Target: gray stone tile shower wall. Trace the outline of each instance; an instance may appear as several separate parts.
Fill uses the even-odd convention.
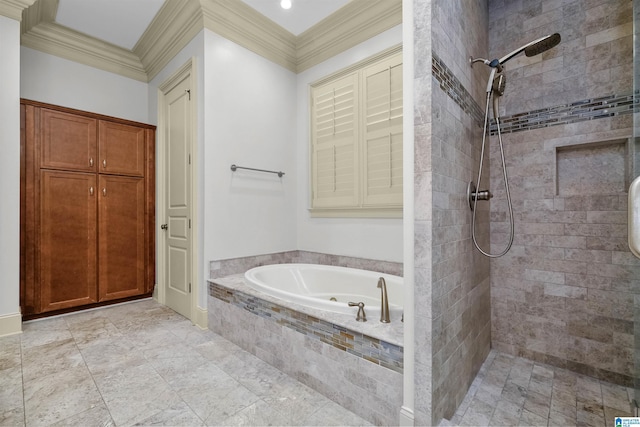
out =
[[[633,113],[638,107],[633,103],[632,60],[632,2],[617,0],[561,1],[534,1],[489,0],[490,53],[499,56],[545,34],[561,32],[561,45],[535,57],[513,59],[506,66],[507,87],[500,106],[508,132],[503,137],[515,218],[515,236],[513,248],[507,255],[491,262],[492,345],[497,350],[557,366],[621,385],[631,385],[633,374],[633,297],[640,289],[640,262],[629,253],[627,245],[627,193],[631,152],[638,152],[632,140]],[[508,231],[507,209],[497,147],[493,144],[491,151],[491,186],[494,196],[491,205],[491,242],[494,247],[504,246]]]
[[[500,117],[501,133],[507,133],[524,131],[597,119],[632,114],[640,109],[640,90],[634,93],[622,94],[611,94],[604,96],[579,100],[564,104],[504,116]],[[445,91],[448,95],[466,114],[471,115],[478,125],[482,127],[484,123],[484,112],[471,95],[442,60],[434,52],[433,57],[432,70],[441,90]],[[490,119],[490,135],[497,135],[497,125],[494,119]]]
[[[466,196],[467,183],[473,179],[478,170],[481,134],[472,110],[484,91],[486,70],[469,66],[468,56],[486,53],[488,12],[486,0],[438,0],[432,2],[430,34],[423,34],[425,23],[416,21],[414,52],[420,62],[416,63],[416,109],[420,112],[430,107],[429,118],[417,114],[415,146],[416,227],[416,284],[416,425],[435,425],[443,418],[451,417],[465,395],[490,349],[490,322],[489,261],[474,251],[470,233],[471,214]],[[486,205],[478,207],[478,240],[488,247],[489,211]],[[445,86],[441,77],[445,73],[453,77],[453,87]],[[432,46],[418,37],[430,37]],[[424,320],[431,323],[426,328]]]

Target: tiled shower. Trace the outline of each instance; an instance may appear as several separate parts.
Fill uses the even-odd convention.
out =
[[[640,261],[632,256],[627,245],[627,187],[637,173],[638,153],[634,137],[633,1],[625,0],[414,0],[414,51],[415,293],[416,339],[414,388],[416,424],[432,424],[453,415],[490,348],[630,387],[634,381],[634,296],[640,288]],[[534,57],[519,56],[505,64],[506,90],[500,101],[504,145],[515,219],[514,247],[503,257],[490,260],[479,255],[471,243],[471,214],[466,196],[466,185],[477,176],[488,70],[483,64],[469,65],[469,57],[497,58],[537,38],[557,32],[563,37],[560,45]],[[507,243],[509,224],[496,135],[491,136],[491,154],[484,165],[490,172],[479,188],[492,190],[494,198],[479,207],[477,228],[480,244],[496,253]]]

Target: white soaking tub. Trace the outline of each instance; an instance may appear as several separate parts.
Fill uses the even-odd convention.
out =
[[[390,318],[392,322],[401,320],[403,308],[403,277],[371,271],[343,267],[309,264],[276,264],[258,267],[248,270],[244,276],[245,283],[253,289],[277,298],[309,307],[332,312],[356,315],[358,307],[348,307],[348,302],[364,302],[367,321],[379,321],[381,306],[381,289],[377,288],[379,278],[383,277],[386,283],[389,304]]]

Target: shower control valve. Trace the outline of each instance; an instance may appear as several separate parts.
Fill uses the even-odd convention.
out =
[[[478,200],[485,200],[485,201],[490,199],[494,196],[493,195],[489,190],[484,190],[480,191],[476,191],[475,193],[472,193],[472,198],[474,198]]]
[[[471,210],[475,209],[474,208],[474,204],[475,200],[489,200],[494,196],[489,190],[485,190],[477,191],[475,185],[471,180],[468,185],[467,192],[467,196]]]

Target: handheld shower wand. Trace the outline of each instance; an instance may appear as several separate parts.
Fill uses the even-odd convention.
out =
[[[497,254],[492,254],[483,250],[476,241],[476,210],[478,200],[488,200],[493,197],[489,190],[477,191],[473,181],[468,183],[467,194],[472,212],[472,239],[475,246],[483,255],[492,258],[501,257],[509,251],[512,245],[514,237],[514,229],[513,208],[510,193],[500,125],[500,120],[498,104],[498,98],[504,94],[506,82],[503,72],[505,63],[522,52],[528,57],[540,54],[560,43],[561,37],[557,32],[540,38],[520,47],[499,59],[488,60],[481,58],[470,58],[470,65],[480,61],[491,68],[486,90],[486,102],[481,153],[477,181],[478,187],[481,182],[486,139],[489,128],[489,106],[493,97],[493,112],[496,125],[501,157],[505,190],[508,206],[510,226],[509,240],[504,250]]]

